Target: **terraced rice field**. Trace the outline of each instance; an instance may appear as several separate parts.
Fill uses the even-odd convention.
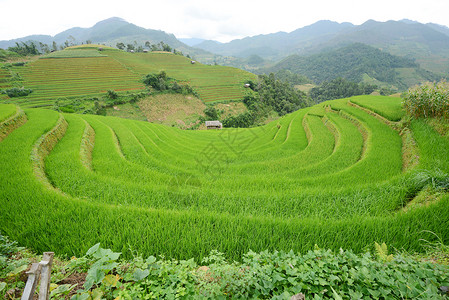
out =
[[[11,99],[23,107],[34,107],[49,106],[59,98],[79,96],[95,96],[104,95],[107,90],[124,91],[139,91],[145,88],[141,81],[146,74],[165,70],[169,76],[193,86],[204,102],[231,100],[242,100],[244,95],[244,83],[249,79],[255,79],[256,75],[234,68],[219,66],[209,66],[198,63],[194,64],[186,57],[165,53],[129,53],[110,48],[106,48],[100,52],[95,49],[89,48],[83,49],[79,47],[52,53],[23,67],[14,67],[13,71],[19,73],[24,81],[20,83],[34,91],[26,97]],[[3,74],[0,70],[0,88],[2,84]]]
[[[420,165],[411,169],[404,168],[402,139],[398,132],[374,115],[349,103],[349,99],[339,99],[301,110],[261,127],[249,129],[226,129],[218,131],[186,131],[145,122],[89,115],[61,114],[50,110],[30,109],[24,110],[29,121],[12,131],[0,144],[0,227],[6,235],[37,251],[50,250],[69,255],[83,253],[96,242],[130,256],[130,248],[146,255],[163,255],[176,258],[201,258],[216,248],[233,260],[250,249],[257,251],[269,249],[305,251],[317,244],[321,247],[336,249],[342,247],[360,251],[375,241],[386,242],[389,246],[412,251],[422,249],[420,238],[432,238],[424,230],[433,231],[444,241],[449,241],[449,197],[445,193],[437,203],[404,212],[402,208],[418,193],[413,178],[418,169],[449,171],[449,140],[440,136],[422,121],[412,121],[412,131],[420,153]],[[365,96],[351,99],[366,107],[370,106],[387,116],[386,99]],[[0,111],[10,111],[6,115],[11,116],[11,107],[0,106]]]
[[[402,105],[402,99],[398,97],[393,97],[373,96],[368,99],[362,95],[357,97],[353,97],[350,102],[352,102],[373,111],[374,112],[381,115],[386,118],[392,121],[399,121],[405,116],[405,112],[401,109]]]
[[[143,84],[139,82],[140,77],[131,72],[115,60],[109,57],[89,57],[85,58],[70,58],[40,59],[23,67],[17,68],[24,80],[24,84],[28,88],[32,89],[34,93],[15,101],[19,104],[23,104],[24,107],[48,103],[51,104],[51,100],[55,100],[62,97],[85,96],[92,96],[103,94],[110,89],[118,91],[132,91],[145,89]]]
[[[109,56],[114,58],[130,68],[135,72],[143,76],[149,73],[159,72],[163,70],[167,72],[168,76],[172,77],[190,84],[197,91],[204,102],[234,100],[239,100],[243,99],[245,89],[243,86],[247,80],[256,80],[256,75],[247,72],[236,68],[221,66],[212,66],[199,63],[191,64],[191,60],[185,57],[166,53],[136,53],[132,55],[121,51],[105,51]]]
[[[9,87],[10,85],[10,84],[9,80],[11,76],[9,71],[0,67],[0,89],[4,89]],[[0,99],[7,96],[0,94]]]

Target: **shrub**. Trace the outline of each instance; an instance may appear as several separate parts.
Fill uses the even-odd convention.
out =
[[[17,242],[14,241],[10,241],[7,236],[3,236],[0,232],[0,255],[5,256],[9,256],[14,253],[18,251]]]
[[[245,128],[250,127],[254,125],[256,120],[256,114],[250,111],[249,111],[236,115],[232,115],[223,120],[223,123],[222,121],[224,127]]]
[[[437,117],[449,119],[449,84],[444,81],[437,83],[431,83],[429,82],[410,89],[403,95],[403,105],[407,114],[413,118],[430,117]]]
[[[32,89],[25,89],[24,87],[20,88],[14,87],[16,88],[12,88],[4,90],[1,91],[2,94],[7,94],[9,98],[16,97],[21,97],[26,96],[33,92]]]
[[[204,111],[205,115],[210,119],[214,120],[218,120],[219,116],[219,111],[214,107],[206,107],[206,109]]]
[[[107,97],[110,99],[117,99],[118,97],[117,91],[116,93],[114,90],[108,90],[107,93]]]

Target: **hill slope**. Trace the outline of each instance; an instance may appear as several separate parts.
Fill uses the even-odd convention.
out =
[[[413,60],[393,55],[364,44],[356,43],[345,47],[308,56],[291,55],[266,71],[275,72],[281,70],[286,69],[298,74],[304,75],[311,79],[317,83],[334,79],[338,77],[342,77],[352,81],[374,83],[382,85],[394,86],[402,90],[424,81],[438,80],[439,76],[430,72],[421,69],[417,63]]]
[[[21,81],[17,83],[33,90],[30,95],[20,98],[11,98],[12,102],[27,106],[40,106],[51,105],[56,100],[61,97],[97,96],[105,93],[109,90],[122,91],[136,91],[143,90],[144,86],[141,81],[144,75],[151,73],[157,73],[163,70],[170,76],[182,82],[188,83],[196,90],[203,101],[238,100],[243,99],[245,81],[254,79],[255,75],[241,70],[229,67],[204,65],[200,63],[192,64],[190,58],[165,52],[159,53],[130,53],[111,48],[105,48],[100,52],[96,46],[82,46],[55,52],[22,66],[8,66],[9,74],[19,74]]]
[[[436,194],[435,202],[404,212],[403,208],[411,198],[426,191],[416,170],[406,168],[408,160],[404,154],[402,136],[390,126],[391,122],[361,108],[374,109],[386,118],[401,116],[399,98],[364,96],[331,101],[295,112],[265,126],[251,129],[226,129],[218,131],[184,131],[151,123],[90,115],[62,114],[50,110],[32,109],[11,111],[11,106],[0,105],[2,130],[7,134],[0,142],[0,226],[2,233],[37,251],[50,249],[67,255],[84,254],[89,247],[98,242],[130,257],[131,249],[146,256],[160,254],[173,258],[202,258],[213,249],[224,252],[231,261],[250,249],[257,251],[269,249],[305,251],[317,245],[336,250],[343,246],[358,252],[375,241],[382,241],[398,249],[422,251],[420,239],[434,240],[433,231],[445,244],[449,239],[448,226],[441,226],[449,222],[449,199],[447,193]],[[419,152],[419,170],[449,172],[449,140],[440,136],[422,121],[411,121],[411,127]]]

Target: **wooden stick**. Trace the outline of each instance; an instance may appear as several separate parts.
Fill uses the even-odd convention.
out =
[[[47,300],[50,298],[49,297],[51,270],[53,260],[54,252],[44,252],[43,258],[41,262],[39,263],[42,267],[41,276],[41,280],[39,296],[38,300]]]
[[[30,269],[26,274],[28,274],[28,278],[24,291],[22,295],[21,300],[32,300],[33,298],[41,270],[42,266],[38,263],[33,263]]]

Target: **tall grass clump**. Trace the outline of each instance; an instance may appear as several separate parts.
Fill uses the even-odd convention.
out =
[[[410,89],[403,95],[403,104],[407,114],[413,118],[431,118],[433,117],[449,119],[449,83],[445,81],[442,81],[438,83],[431,83],[429,82]]]

